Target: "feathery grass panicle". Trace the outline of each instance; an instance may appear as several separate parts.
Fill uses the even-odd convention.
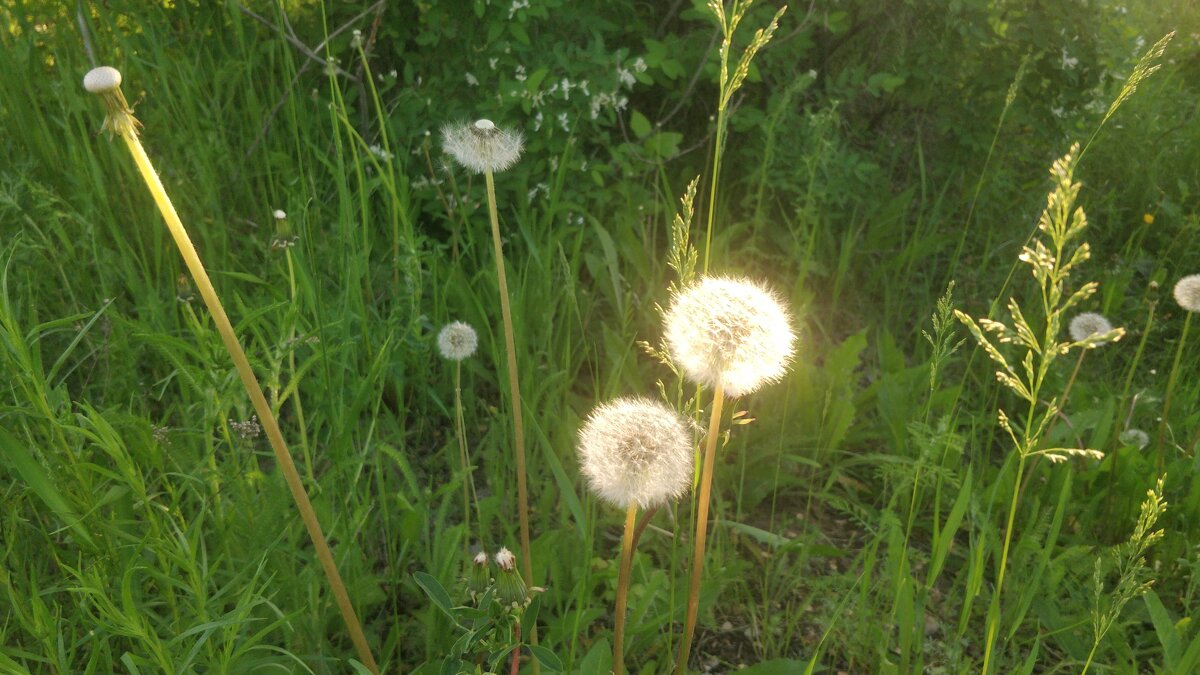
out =
[[[509,168],[517,162],[523,149],[523,135],[518,131],[512,131],[501,128],[488,119],[481,119],[471,123],[455,123],[445,125],[441,131],[444,150],[453,157],[456,162],[473,172],[478,174],[503,171]]]
[[[684,421],[674,410],[660,403],[642,397],[627,397],[598,406],[591,414],[580,433],[579,450],[583,473],[592,489],[607,502],[623,509],[634,503],[644,510],[684,495],[690,486],[693,475],[693,449],[692,438]]]
[[[1193,274],[1181,278],[1175,285],[1173,291],[1173,295],[1177,303],[1185,310],[1193,313],[1200,312],[1200,274]]]
[[[737,398],[753,392],[764,384],[778,380],[784,375],[793,354],[794,335],[787,312],[776,294],[753,281],[728,277],[706,277],[675,296],[666,316],[665,337],[673,360],[687,378],[711,388],[722,382],[726,395]]]
[[[1110,321],[1102,315],[1092,312],[1085,312],[1074,317],[1069,324],[1068,331],[1072,340],[1088,348],[1094,348],[1106,344],[1109,340],[1104,338],[1115,330]]]
[[[454,321],[444,326],[437,336],[437,344],[440,354],[446,359],[452,361],[461,361],[473,355],[477,348],[478,340],[476,332],[470,325],[460,321]]]

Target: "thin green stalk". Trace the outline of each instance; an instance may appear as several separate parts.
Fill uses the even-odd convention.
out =
[[[509,386],[513,418],[515,453],[518,493],[518,512],[520,535],[522,575],[528,587],[534,587],[528,513],[528,495],[524,433],[513,324],[499,226],[493,172],[489,169],[485,174],[490,219],[505,338]],[[539,642],[536,623],[530,627],[530,641],[535,645]],[[534,659],[535,671],[538,670],[538,661]]]
[[[707,534],[708,514],[715,460],[717,438],[719,434],[724,394],[724,383],[718,380],[713,393],[713,401],[698,494],[693,554],[684,631],[675,673],[681,675],[686,671],[692,641],[697,620],[700,585],[702,575]]]
[[[1171,405],[1173,392],[1177,381],[1179,368],[1183,351],[1188,335],[1193,315],[1192,311],[1187,313],[1183,330],[1178,344],[1169,376],[1156,440],[1157,461],[1156,465],[1158,472],[1162,473],[1165,461],[1165,451],[1164,444],[1168,422],[1168,416]]]
[[[628,591],[630,583],[634,540],[634,535],[637,529],[636,517],[637,513],[637,501],[630,503],[627,509],[620,557],[614,623],[614,637],[613,670],[614,675],[624,675],[624,632],[626,617]]]
[[[118,87],[102,93],[109,115],[104,128],[117,132],[125,142],[151,194],[154,199],[212,317],[219,334],[234,363],[272,447],[278,464],[300,513],[361,661],[373,674],[379,671],[308,496],[277,422],[205,269],[171,201],[139,139],[136,131],[137,125]]]
[[[708,274],[712,239],[713,225],[715,217],[715,203],[725,131],[726,117],[726,108],[723,102],[718,111],[717,123],[708,209],[706,215],[707,219],[703,268],[703,273]],[[724,82],[722,82],[721,100],[724,101]],[[724,64],[721,71],[725,70]]]
[[[461,361],[456,361],[454,377],[455,403],[455,418],[456,434],[459,448],[459,457],[462,470],[463,494],[463,509],[464,527],[466,534],[464,541],[464,553],[469,550],[471,531],[471,495],[474,491],[474,482],[467,449],[464,418],[461,397]],[[482,516],[478,520],[480,528],[482,528]],[[479,503],[475,501],[476,509]]]
[[[1001,606],[1000,601],[1002,588],[1004,582],[1011,539],[1019,495],[1019,490],[1024,472],[1025,453],[1019,455],[1017,475],[1014,484],[1014,489],[1007,518],[999,575],[989,610],[984,660],[981,674],[988,675],[992,652],[999,627]]]

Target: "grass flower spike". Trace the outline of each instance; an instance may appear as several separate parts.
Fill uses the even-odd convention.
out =
[[[475,330],[469,325],[459,321],[455,321],[446,325],[438,334],[437,343],[439,351],[445,359],[458,362],[470,357],[476,351],[478,340]]]
[[[1191,313],[1195,313],[1200,312],[1200,274],[1192,274],[1179,280],[1174,287],[1173,294],[1176,301],[1183,309]]]
[[[273,412],[265,397],[222,304],[197,253],[138,136],[139,124],[133,115],[120,88],[122,77],[116,69],[105,66],[89,71],[83,81],[85,89],[100,96],[107,110],[103,130],[120,136],[129,150],[160,211],[223,341],[231,357],[269,440],[278,465],[286,481],[331,588],[360,660],[373,673],[379,672],[320,525]]]
[[[637,509],[655,507],[685,494],[691,483],[693,472],[692,440],[684,420],[669,407],[646,398],[633,397],[619,399],[594,409],[580,433],[579,448],[582,471],[592,489],[604,500],[627,511],[619,565],[614,624],[613,672],[618,675],[624,674],[623,649],[624,628],[631,571]]]
[[[683,637],[676,666],[677,675],[685,672],[696,623],[707,533],[708,512],[724,396],[740,397],[782,377],[793,355],[794,336],[788,314],[775,294],[752,281],[725,277],[706,277],[677,294],[666,314],[665,339],[673,361],[687,378],[713,388],[713,399],[698,492],[691,572]]]
[[[523,138],[521,133],[502,129],[487,119],[480,119],[473,123],[448,125],[442,128],[443,147],[459,164],[475,173],[500,172],[509,168],[517,162],[523,149]]]
[[[666,316],[666,339],[673,360],[689,379],[709,387],[723,385],[724,393],[732,397],[740,397],[782,377],[792,356],[794,339],[787,313],[774,293],[750,280],[708,276],[676,296]]]

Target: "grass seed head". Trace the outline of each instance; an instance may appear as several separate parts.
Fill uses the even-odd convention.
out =
[[[580,433],[579,448],[582,471],[592,489],[607,502],[624,509],[635,501],[640,508],[649,508],[685,494],[691,483],[693,475],[692,437],[683,419],[669,407],[646,398],[620,398],[596,408],[589,417]]]
[[[520,132],[509,131],[496,126],[491,120],[481,119],[472,123],[455,123],[444,126],[441,131],[444,150],[453,157],[456,162],[475,173],[496,172],[506,170],[517,162],[523,149],[523,138]]]
[[[1114,330],[1110,321],[1099,313],[1087,312],[1074,316],[1069,325],[1069,333],[1073,341],[1081,342],[1093,336],[1106,334]]]
[[[710,387],[722,382],[727,396],[738,397],[751,393],[764,384],[781,379],[793,355],[794,336],[788,314],[776,294],[753,281],[726,277],[707,277],[676,295],[666,316],[665,337],[673,359],[687,378]]]
[[[475,330],[469,325],[459,321],[455,321],[446,325],[439,333],[437,339],[438,349],[443,357],[452,361],[461,361],[469,357],[476,351],[478,340]]]
[[[1184,309],[1189,312],[1200,312],[1200,274],[1192,274],[1181,279],[1177,282],[1174,288],[1174,296],[1177,303]]]

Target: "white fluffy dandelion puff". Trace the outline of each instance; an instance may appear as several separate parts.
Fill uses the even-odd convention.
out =
[[[1200,274],[1192,274],[1179,280],[1174,287],[1173,295],[1176,301],[1182,308],[1189,312],[1200,312]]]
[[[618,507],[627,508],[632,502],[643,508],[648,508],[681,496],[688,490],[693,477],[693,448],[691,435],[685,422],[675,411],[660,403],[641,397],[618,398],[598,407],[592,412],[580,433],[579,448],[582,471],[590,486],[600,497]]]
[[[511,131],[497,127],[491,120],[481,119],[472,123],[458,123],[445,125],[441,131],[444,150],[460,164],[475,173],[497,172],[509,169],[519,158],[523,148],[523,138],[520,132]]]
[[[471,356],[476,351],[478,340],[475,330],[469,325],[459,321],[455,321],[444,326],[437,336],[437,343],[439,351],[444,358],[454,361],[461,361]]]
[[[1145,448],[1150,442],[1149,435],[1144,431],[1134,428],[1130,428],[1121,432],[1119,436],[1119,441],[1126,446],[1135,447],[1140,450]]]
[[[788,314],[775,293],[750,280],[721,277],[708,277],[676,295],[666,316],[665,337],[673,359],[687,378],[708,386],[722,382],[727,396],[736,397],[751,393],[764,384],[778,380],[784,375],[793,353],[794,336]]]
[[[1094,347],[1106,343],[1109,339],[1099,339],[1113,332],[1114,328],[1109,320],[1098,313],[1086,312],[1075,316],[1071,321],[1068,329],[1070,336],[1073,341],[1081,343],[1089,341],[1088,347]]]

